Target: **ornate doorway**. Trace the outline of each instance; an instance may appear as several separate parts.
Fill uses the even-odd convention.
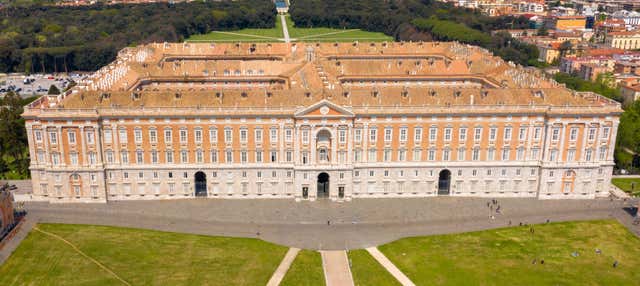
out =
[[[438,195],[449,195],[450,193],[451,173],[449,170],[445,169],[439,173],[438,190]]]
[[[323,172],[318,175],[317,186],[317,197],[318,199],[323,198],[328,198],[329,196],[329,189],[330,191],[329,184],[329,176],[327,173]]]
[[[207,197],[207,187],[206,176],[204,172],[200,171],[195,174],[195,196],[198,197]]]

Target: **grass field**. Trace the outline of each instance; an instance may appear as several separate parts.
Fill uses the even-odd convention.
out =
[[[640,196],[640,178],[613,178],[612,180],[612,184],[613,184],[624,191],[632,195],[636,196]],[[632,190],[632,184],[634,185]]]
[[[287,248],[255,239],[215,237],[172,233],[135,229],[95,226],[51,224],[39,224],[38,228],[68,240],[89,256],[93,258],[132,285],[265,285],[284,256]],[[26,238],[4,265],[0,266],[0,285],[122,285],[115,277],[59,240],[34,230]]]
[[[353,250],[349,251],[348,256],[352,267],[351,269],[355,285],[362,286],[399,286],[401,285],[396,279],[365,250],[359,249],[361,250]]]
[[[638,285],[640,278],[640,240],[619,223],[612,221],[599,221],[556,223],[534,226],[534,233],[527,227],[517,227],[469,233],[409,238],[399,240],[379,247],[381,251],[403,271],[416,285]],[[616,268],[612,266],[615,260],[619,262]],[[579,256],[573,257],[572,252],[577,252]],[[601,249],[601,254],[596,254],[596,249]]]
[[[316,28],[296,28],[288,15],[286,17],[287,27],[292,41],[302,41],[313,42],[317,41],[326,42],[363,41],[392,41],[393,38],[382,33],[364,31],[357,29],[337,29],[320,27]],[[213,31],[207,34],[193,35],[186,41],[198,42],[200,41],[207,42],[276,42],[283,41],[283,31],[279,15],[276,19],[276,24],[274,28],[266,29],[245,29],[233,31]]]
[[[301,250],[296,257],[280,285],[287,286],[314,286],[325,285],[324,274],[322,264],[322,259],[320,253],[316,251]]]

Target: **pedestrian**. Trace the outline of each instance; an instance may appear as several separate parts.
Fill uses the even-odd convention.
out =
[[[490,202],[487,202],[487,206],[489,209],[490,205]]]
[[[512,221],[510,220],[509,219],[508,226],[511,226],[512,225]]]
[[[618,264],[618,263],[617,259],[615,262],[614,260],[613,267],[614,268],[616,268]]]
[[[496,213],[500,214],[501,213],[500,209],[501,209],[500,205],[498,205],[496,209]]]
[[[541,259],[540,262],[540,264],[544,264],[544,259]]]
[[[530,232],[533,234],[535,231],[533,227],[530,227]]]
[[[330,220],[328,220],[327,223],[327,225],[330,225]]]

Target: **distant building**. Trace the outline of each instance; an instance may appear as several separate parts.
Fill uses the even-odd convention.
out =
[[[640,13],[633,11],[619,10],[621,11],[617,11],[611,15],[612,20],[613,19],[620,20],[624,21],[625,25],[633,26],[638,25],[640,25]]]
[[[15,224],[14,212],[13,205],[13,197],[10,191],[5,187],[0,187],[0,240],[12,229]]]
[[[626,50],[633,49],[640,49],[640,32],[636,31],[630,31],[626,32],[612,32],[607,34],[605,40],[605,45],[609,47],[617,48]]]
[[[619,88],[621,89],[621,94],[624,100],[625,105],[626,104],[630,104],[634,102],[635,101],[640,99],[640,85],[633,85],[627,86],[623,85]]]
[[[551,16],[546,19],[546,25],[549,29],[558,30],[568,31],[575,30],[580,30],[585,29],[586,25],[586,16]]]
[[[517,11],[521,13],[543,13],[545,8],[544,1],[522,1],[514,4],[515,7],[517,7]]]
[[[538,45],[539,55],[538,61],[548,63],[550,64],[559,59],[560,53],[560,52],[559,48],[561,44],[559,43],[549,43],[551,44]]]
[[[595,81],[599,75],[607,72],[607,67],[594,63],[585,63],[580,66],[579,75],[582,79],[589,81]]]

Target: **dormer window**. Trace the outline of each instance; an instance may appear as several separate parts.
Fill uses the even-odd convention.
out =
[[[345,97],[349,97],[350,93],[349,91],[345,91],[344,93],[343,91],[343,96]]]
[[[456,98],[461,96],[461,91],[454,91],[454,97],[456,97]]]
[[[430,90],[429,93],[430,96],[435,97],[437,94],[435,90]]]
[[[309,98],[311,95],[311,93],[309,92],[305,92],[305,97]]]
[[[244,92],[244,90],[241,94],[242,97],[245,98],[248,96],[247,92]]]

